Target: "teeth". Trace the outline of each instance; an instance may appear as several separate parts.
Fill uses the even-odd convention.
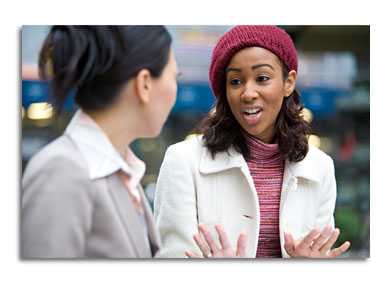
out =
[[[259,112],[261,110],[258,108],[254,108],[256,109],[250,109],[243,111],[247,114],[254,114]]]

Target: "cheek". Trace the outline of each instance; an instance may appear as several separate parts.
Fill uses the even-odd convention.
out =
[[[272,121],[276,120],[282,106],[283,100],[283,96],[276,96],[272,98],[271,98],[267,101],[266,102],[267,108],[268,106],[268,111],[269,117]]]
[[[165,116],[171,110],[175,103],[177,95],[177,85],[176,81],[172,82],[168,80],[164,86],[162,86],[161,93],[161,106],[160,104],[161,111]]]
[[[177,84],[167,83],[161,90],[161,97],[162,95],[161,102],[161,108],[160,110],[163,115],[166,116],[168,115],[175,103],[177,94]]]
[[[171,104],[172,106],[174,105],[177,98],[177,83],[175,80],[172,84],[170,94],[171,92],[171,97],[170,95],[171,100]]]
[[[272,109],[276,110],[280,110],[283,100],[283,95],[281,96],[275,96],[269,99],[268,104],[269,105],[270,105]]]
[[[233,113],[237,112],[235,110],[239,107],[240,101],[240,97],[234,93],[228,92],[226,96],[228,104]]]
[[[271,110],[275,111],[275,112],[280,110],[284,97],[284,90],[282,86],[272,85],[269,89],[265,90],[264,94],[264,99],[265,103]]]

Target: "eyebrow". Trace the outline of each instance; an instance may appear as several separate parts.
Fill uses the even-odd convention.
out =
[[[268,67],[272,69],[273,70],[275,69],[269,64],[258,64],[251,67],[252,71],[253,70],[263,67]],[[231,71],[236,72],[240,72],[243,71],[239,68],[226,68],[226,73],[230,72]]]

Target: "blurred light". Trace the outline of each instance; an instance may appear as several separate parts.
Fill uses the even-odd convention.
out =
[[[316,135],[310,135],[308,139],[309,144],[314,146],[318,148],[320,147],[321,141],[320,137]]]
[[[33,103],[28,107],[27,112],[27,116],[29,119],[36,120],[49,119],[53,117],[53,113],[54,113],[52,105],[44,102],[45,103]]]
[[[25,111],[24,107],[21,108],[22,120],[23,120],[25,116]]]
[[[184,140],[188,140],[193,138],[199,135],[200,134],[193,133],[195,134],[190,134],[186,136]]]
[[[313,113],[308,108],[304,108],[302,111],[302,115],[305,121],[308,121],[306,122],[311,123],[313,119]]]

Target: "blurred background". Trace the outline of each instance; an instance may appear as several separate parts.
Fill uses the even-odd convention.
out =
[[[369,257],[370,251],[369,244],[370,160],[370,76],[370,26],[281,26],[292,36],[299,54],[299,72],[297,85],[305,105],[304,116],[311,123],[312,133],[308,141],[334,158],[338,192],[335,215],[336,226],[342,229],[338,244],[350,239],[352,245],[351,250],[343,257]],[[142,182],[152,206],[157,177],[164,154],[168,145],[184,140],[211,108],[215,102],[209,86],[208,79],[208,68],[213,47],[221,35],[232,26],[167,26],[173,38],[173,46],[182,76],[179,81],[177,102],[159,137],[152,139],[141,139],[130,145],[136,154],[147,163],[146,174]],[[47,84],[38,79],[37,65],[39,50],[50,26],[24,26],[21,30],[21,105],[22,131],[21,143],[22,173],[30,157],[61,134],[77,108],[69,99],[61,116],[55,116],[56,111],[52,106]]]

